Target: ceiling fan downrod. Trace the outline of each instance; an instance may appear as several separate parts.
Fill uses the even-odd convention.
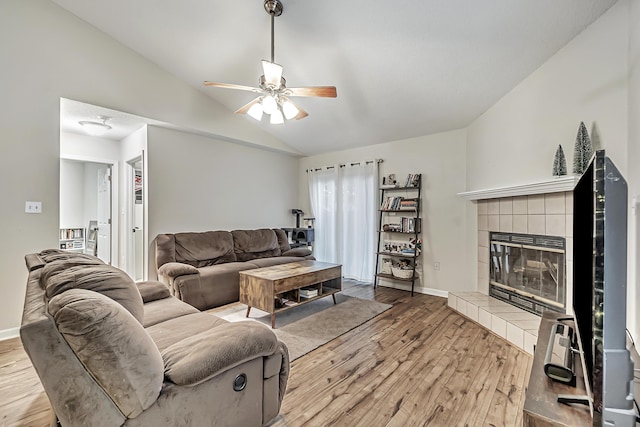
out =
[[[265,0],[264,5],[265,10],[271,17],[271,62],[274,63],[274,49],[275,51],[274,42],[274,21],[275,17],[280,16],[283,11],[283,6],[280,0]]]

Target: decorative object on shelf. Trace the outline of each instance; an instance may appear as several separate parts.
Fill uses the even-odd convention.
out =
[[[382,261],[381,271],[379,271],[383,274],[392,274],[392,270],[393,262],[391,259],[387,258],[383,258]]]
[[[395,174],[390,174],[387,176],[382,178],[382,182],[381,189],[386,189],[393,188],[397,187],[397,183],[396,181]]]
[[[593,154],[593,148],[584,122],[581,121],[575,143],[573,165],[573,173],[580,175],[584,172],[590,161]]]
[[[401,259],[397,265],[392,266],[392,275],[399,278],[406,279],[413,277],[414,273],[414,268],[412,265],[410,260],[406,259]]]
[[[410,246],[412,246],[417,253],[419,255],[421,252],[422,243],[422,239],[420,238],[412,238],[410,241]]]
[[[567,175],[567,168],[565,156],[561,145],[559,144],[555,154],[553,166],[553,170],[552,174],[557,177]]]

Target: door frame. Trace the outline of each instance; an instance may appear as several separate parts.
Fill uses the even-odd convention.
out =
[[[60,154],[59,159],[105,164],[111,166],[111,214],[111,265],[118,267],[120,258],[118,252],[119,246],[119,217],[118,213],[119,209],[119,161],[113,159],[71,154]],[[58,191],[62,191],[61,187]],[[58,175],[58,180],[61,178]]]
[[[124,209],[123,216],[124,225],[122,236],[124,249],[123,264],[124,270],[133,278],[135,274],[135,239],[130,231],[133,229],[135,221],[134,217],[135,201],[134,189],[132,185],[135,171],[134,163],[140,161],[142,164],[142,179],[143,223],[142,238],[143,242],[142,251],[142,280],[148,280],[148,249],[147,245],[148,239],[147,202],[147,180],[145,152],[143,149],[138,155],[123,162],[125,170],[123,179],[125,180],[123,187],[124,194],[123,201]]]

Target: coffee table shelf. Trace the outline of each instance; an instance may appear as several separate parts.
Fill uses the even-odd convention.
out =
[[[309,302],[331,295],[335,304],[335,293],[342,291],[341,270],[341,265],[308,260],[298,262],[267,267],[240,272],[240,302],[247,304],[247,317],[249,316],[252,306],[271,314],[272,328],[275,328],[275,318],[276,314]],[[308,298],[301,297],[300,292],[301,288],[318,289],[318,295]],[[276,307],[275,300],[284,298],[295,303],[281,307]]]

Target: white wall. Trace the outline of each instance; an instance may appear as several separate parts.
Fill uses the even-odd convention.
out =
[[[442,295],[443,291],[460,290],[474,290],[476,270],[471,271],[466,267],[474,261],[469,258],[473,252],[470,241],[475,242],[475,237],[469,235],[469,229],[466,222],[467,204],[455,194],[465,190],[466,176],[466,130],[458,130],[443,133],[303,158],[300,162],[299,185],[300,189],[298,205],[307,215],[311,215],[306,169],[344,163],[381,159],[380,170],[380,177],[393,173],[401,180],[409,173],[422,173],[423,190],[422,194],[423,250],[420,262],[422,266],[422,278],[418,285],[422,291]],[[402,288],[398,282],[385,282],[386,284]],[[440,262],[440,271],[434,270],[434,262]]]
[[[160,233],[174,232],[284,227],[290,224],[291,218],[290,210],[297,204],[298,159],[288,155],[246,147],[197,135],[150,126],[147,131],[148,141],[148,227],[150,240]],[[149,275],[154,277],[153,262],[149,262]],[[154,255],[150,247],[149,254]]]
[[[468,127],[467,186],[468,191],[551,179],[553,159],[558,144],[562,144],[570,172],[572,166],[574,145],[579,124],[583,120],[590,133],[596,123],[602,146],[622,171],[626,173],[627,111],[627,68],[628,18],[624,2],[619,2],[569,43]]]
[[[60,98],[67,98],[218,135],[285,151],[291,149],[260,129],[249,124],[248,119],[236,116],[200,92],[76,17],[47,0],[0,1],[0,39],[7,42],[0,43],[0,94],[0,137],[4,162],[0,172],[0,182],[7,183],[0,191],[3,244],[0,248],[0,268],[4,279],[0,285],[0,331],[17,328],[20,323],[27,274],[23,258],[25,254],[57,246],[59,221],[59,122]],[[42,202],[43,214],[24,214],[26,200]]]
[[[84,163],[72,160],[60,159],[60,186],[66,190],[60,192],[60,228],[74,228],[83,227],[84,219],[84,201],[85,173]]]
[[[116,163],[120,155],[120,142],[93,136],[64,132],[60,132],[60,157],[62,158],[96,162],[101,163]]]
[[[573,148],[579,123],[583,120],[594,138],[593,125],[597,126],[596,148],[604,148],[628,181],[630,198],[640,193],[640,125],[637,119],[640,114],[640,74],[638,63],[640,52],[640,7],[636,0],[621,0],[468,127],[467,190],[475,190],[551,179],[551,167],[557,145],[562,143],[570,173],[573,159]],[[636,314],[640,296],[640,285],[637,269],[639,262],[637,250],[639,232],[632,222],[634,218],[630,207],[629,276],[628,325],[637,341],[640,328],[640,320]]]

